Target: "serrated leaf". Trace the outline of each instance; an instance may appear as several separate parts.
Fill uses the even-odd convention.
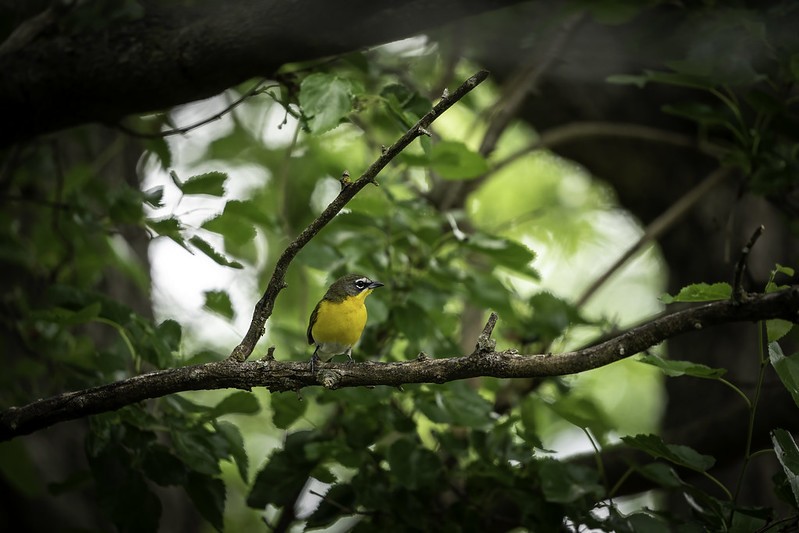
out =
[[[665,294],[660,297],[661,301],[666,304],[681,302],[696,302],[713,301],[729,299],[731,295],[731,286],[727,283],[715,283],[713,284],[701,283],[684,286],[676,296]]]
[[[235,462],[242,480],[246,483],[248,482],[248,475],[249,459],[244,444],[243,438],[237,426],[230,422],[218,420],[214,422],[214,426],[219,434],[223,436],[227,443],[230,455]]]
[[[667,460],[675,464],[680,465],[698,471],[702,472],[712,467],[715,463],[715,459],[711,456],[704,455],[699,453],[687,446],[667,444],[659,436],[651,434],[641,434],[634,436],[628,436],[622,437],[622,441],[631,446],[647,453],[653,457]]]
[[[469,236],[464,243],[466,247],[481,253],[491,259],[495,264],[538,279],[538,274],[530,264],[535,258],[535,253],[523,244],[504,237],[494,236],[477,232]]]
[[[300,86],[299,102],[304,114],[308,120],[308,126],[313,133],[323,133],[337,126],[341,120],[352,111],[352,93],[350,83],[334,75],[323,73],[314,73],[304,79]]]
[[[178,186],[184,195],[201,194],[220,197],[224,195],[224,184],[229,176],[223,172],[216,171],[193,176]]]
[[[233,320],[235,314],[229,294],[225,291],[221,290],[212,290],[204,292],[205,299],[204,308],[220,315],[230,320]]]
[[[792,491],[797,506],[799,506],[799,448],[790,433],[782,429],[777,428],[772,431],[771,436],[776,456],[782,467]]]
[[[347,509],[354,508],[356,494],[351,484],[337,484],[330,488],[315,511],[307,518],[306,525],[307,529],[323,527],[330,524],[339,518],[345,513],[342,508]]]
[[[273,422],[275,426],[281,429],[288,429],[289,426],[304,414],[307,407],[307,402],[301,400],[295,393],[289,392],[284,393],[273,393],[270,398],[273,415]]]
[[[215,406],[210,409],[205,416],[210,419],[229,414],[253,414],[259,412],[260,405],[255,395],[249,392],[241,391],[233,393],[226,397]]]
[[[215,262],[220,265],[238,269],[243,269],[243,265],[237,261],[229,259],[214,249],[212,245],[198,236],[193,236],[189,241],[191,244]]]
[[[442,178],[450,180],[461,180],[475,178],[486,173],[488,169],[488,164],[483,156],[471,150],[464,143],[452,141],[443,141],[433,145],[428,156],[429,166]]]
[[[287,444],[287,449],[274,452],[265,466],[257,474],[251,490],[247,498],[247,505],[254,508],[261,509],[271,504],[281,507],[287,505],[294,505],[295,495],[299,493],[307,482],[311,472],[316,467],[316,462],[307,460],[289,452]]]
[[[169,218],[157,219],[146,219],[146,225],[160,236],[166,236],[178,240],[182,243],[183,239],[181,235],[182,225],[179,220],[173,217],[167,217]]]
[[[164,186],[156,186],[143,191],[143,197],[145,202],[149,205],[154,208],[158,208],[163,207],[163,198]]]
[[[578,427],[590,429],[593,434],[598,438],[602,439],[613,427],[607,416],[599,407],[596,403],[587,398],[570,394],[559,398],[553,402],[544,402],[544,404],[561,417],[571,423]]]
[[[414,490],[431,485],[439,478],[442,468],[441,461],[435,453],[425,448],[419,443],[414,442],[409,439],[403,438],[395,441],[388,450],[386,458],[394,478],[402,486],[410,490]]]
[[[770,362],[784,385],[788,390],[793,398],[795,403],[799,406],[799,353],[789,356],[785,356],[779,344],[775,342],[771,342],[768,347]]]
[[[768,342],[776,342],[790,332],[793,327],[793,323],[789,321],[781,319],[772,319],[766,321],[767,333]]]
[[[178,485],[185,483],[188,471],[185,465],[179,458],[172,454],[166,446],[159,444],[154,444],[147,447],[142,463],[142,467],[148,478],[161,486]]]
[[[592,499],[601,497],[604,491],[598,482],[599,476],[596,470],[548,458],[539,461],[538,470],[538,475],[541,482],[541,489],[546,500],[555,503],[571,503],[585,496],[591,496]]]
[[[223,213],[203,223],[201,228],[220,234],[225,238],[227,242],[240,246],[252,241],[256,235],[256,230],[253,224],[246,220],[238,216],[232,214],[226,209]]]
[[[66,326],[72,326],[89,322],[98,317],[102,307],[101,302],[96,302],[76,311],[59,307],[50,308],[31,312],[28,316],[33,320],[40,320]]]
[[[220,479],[195,472],[190,472],[184,488],[194,504],[194,506],[200,513],[215,529],[221,533],[224,528],[223,519],[226,495],[225,483]]]
[[[720,369],[712,368],[702,364],[695,363],[688,361],[665,359],[655,355],[644,355],[638,360],[644,363],[652,365],[662,369],[667,376],[672,377],[677,377],[685,375],[694,377],[710,379],[719,379],[726,373],[726,369]]]
[[[200,428],[196,428],[192,430],[174,428],[170,433],[172,442],[175,450],[182,461],[188,465],[190,469],[208,475],[218,475],[221,471],[218,463],[219,461],[215,448],[209,440],[210,435],[206,429]]]

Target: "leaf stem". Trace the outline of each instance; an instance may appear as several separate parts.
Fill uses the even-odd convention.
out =
[[[749,463],[753,455],[751,451],[755,417],[758,404],[761,394],[765,375],[765,371],[769,361],[768,354],[766,326],[765,320],[758,322],[758,340],[760,363],[760,369],[756,385],[754,397],[749,410],[750,412],[745,450],[743,461],[736,485],[735,494],[731,499],[732,505],[729,518],[729,523],[731,524],[735,512],[735,508],[743,483],[744,476]]]

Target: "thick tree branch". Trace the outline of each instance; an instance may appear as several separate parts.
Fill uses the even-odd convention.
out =
[[[422,135],[429,135],[427,128],[443,113],[488,77],[488,71],[480,71],[468,79],[449,95],[443,98],[424,116],[391,146],[384,150],[379,158],[353,183],[342,181],[342,190],[320,215],[295,238],[283,252],[276,263],[273,274],[261,299],[257,302],[249,329],[242,341],[231,353],[230,359],[243,362],[251,354],[264,331],[264,327],[273,310],[275,301],[279,293],[285,286],[285,276],[289,265],[300,250],[326,225],[331,221],[352,198],[368,184],[373,183],[379,172],[415,139]]]
[[[330,2],[326,0],[277,1],[259,0],[232,0],[223,4],[205,0],[190,4],[146,1],[143,18],[135,20],[113,20],[103,27],[67,33],[39,32],[22,42],[18,34],[3,46],[5,53],[0,54],[0,113],[7,127],[0,129],[0,147],[44,133],[88,122],[116,123],[126,115],[154,111],[214,95],[251,78],[272,76],[282,65],[335,55],[403,38],[457,19],[510,5],[521,1],[447,0],[433,3],[420,0]],[[71,15],[80,16],[80,6]]]
[[[229,359],[217,362],[153,372],[106,385],[64,394],[0,412],[0,441],[27,434],[60,422],[118,409],[130,404],[183,391],[231,388],[249,390],[255,387],[264,387],[273,392],[290,391],[321,384],[330,389],[348,387],[385,385],[394,387],[414,383],[440,383],[482,376],[505,378],[529,378],[573,374],[607,365],[640,352],[672,337],[725,323],[780,318],[796,322],[799,318],[799,285],[781,291],[762,295],[748,295],[739,302],[728,300],[710,303],[664,315],[628,330],[607,341],[581,350],[559,354],[522,355],[513,350],[497,351],[476,351],[470,355],[435,359],[424,357],[397,363],[366,362],[357,364],[339,363],[323,363],[316,374],[312,374],[306,362],[261,360],[240,363]]]

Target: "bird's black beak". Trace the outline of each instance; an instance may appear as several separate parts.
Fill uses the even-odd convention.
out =
[[[384,284],[380,282],[376,281],[372,281],[369,285],[368,288],[370,289],[374,289],[379,287],[384,286]]]

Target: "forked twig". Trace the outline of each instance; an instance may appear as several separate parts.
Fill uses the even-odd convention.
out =
[[[228,359],[240,362],[245,361],[253,351],[257,342],[263,334],[266,322],[273,312],[274,303],[279,293],[285,286],[285,276],[290,263],[301,249],[324,227],[331,221],[352,198],[368,184],[375,183],[375,179],[379,172],[416,138],[422,135],[429,135],[428,129],[431,123],[488,77],[488,71],[481,70],[468,79],[449,95],[441,100],[424,116],[391,146],[384,150],[374,163],[356,180],[341,189],[338,195],[317,218],[310,223],[286,248],[277,260],[273,274],[261,299],[256,303],[250,327],[239,345],[234,348]]]

